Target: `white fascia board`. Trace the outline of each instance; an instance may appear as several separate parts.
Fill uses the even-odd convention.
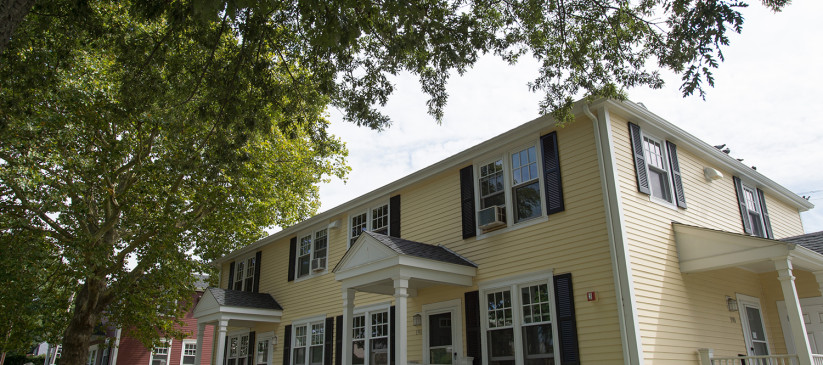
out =
[[[347,280],[356,277],[396,267],[399,265],[399,256],[395,256],[393,257],[389,257],[381,260],[358,266],[341,270],[335,272],[335,280],[340,281]]]
[[[758,186],[771,193],[778,195],[784,200],[793,204],[801,211],[806,211],[813,208],[813,204],[800,197],[786,188],[746,165],[710,145],[641,106],[630,101],[621,101],[601,99],[592,105],[592,109],[602,105],[606,105],[610,112],[629,119],[633,122],[637,123],[643,128],[651,128],[653,132],[673,137],[673,142],[677,143],[678,147],[687,146],[689,151],[708,161],[716,163],[721,167],[746,180],[747,179],[756,182]],[[631,118],[640,118],[635,121]]]
[[[692,273],[740,266],[759,262],[768,261],[778,258],[789,256],[791,250],[787,244],[777,243],[771,246],[754,248],[733,252],[725,253],[702,258],[680,261],[680,270],[684,273]]]
[[[792,258],[792,263],[797,267],[805,269],[812,272],[818,272],[823,271],[823,255],[817,252],[802,246],[798,245],[792,250],[790,257]]]
[[[475,276],[478,270],[474,267],[444,262],[412,256],[407,256],[401,255],[399,262],[402,266],[420,268],[422,269],[444,273],[452,273],[460,275]]]

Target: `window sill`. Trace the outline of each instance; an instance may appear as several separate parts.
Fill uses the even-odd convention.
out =
[[[661,199],[651,195],[649,195],[649,201],[650,201],[656,204],[661,205],[667,208],[671,209],[675,211],[679,211],[678,207],[673,202],[669,202],[663,199]]]
[[[539,217],[535,218],[509,226],[485,233],[481,233],[476,236],[476,240],[479,240],[491,237],[508,232],[546,222],[548,221],[548,216],[544,215]]]
[[[328,273],[328,268],[327,268],[322,271],[314,272],[304,276],[300,277],[296,277],[294,281],[293,282],[295,283],[308,280],[314,278],[319,277]]]

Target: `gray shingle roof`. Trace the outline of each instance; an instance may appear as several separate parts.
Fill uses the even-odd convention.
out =
[[[821,232],[817,232],[781,239],[781,241],[797,244],[812,250],[818,253],[823,254],[823,231],[819,231]]]
[[[473,267],[477,267],[477,265],[469,260],[442,246],[417,242],[367,231],[363,233],[369,235],[381,243],[398,253],[401,254],[455,264]]]
[[[230,306],[263,309],[284,310],[269,293],[256,293],[234,290],[230,290],[212,287],[207,289],[221,306]]]

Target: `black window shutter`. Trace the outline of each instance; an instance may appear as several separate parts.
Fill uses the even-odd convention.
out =
[[[297,237],[293,237],[290,241],[289,255],[288,276],[288,281],[294,281],[295,277],[296,261]]]
[[[232,289],[233,282],[235,269],[235,262],[231,262],[229,266],[229,272],[227,289]]]
[[[395,359],[396,361],[396,353],[398,346],[396,342],[395,330],[396,322],[395,306],[391,306],[389,310],[389,317],[390,324],[389,328],[390,334],[389,333],[390,351],[390,360],[389,364],[396,364]]]
[[[249,343],[248,354],[246,364],[251,365],[255,365],[256,357],[257,346],[256,345],[256,335],[254,331],[249,332]]]
[[[332,365],[333,354],[334,344],[333,344],[335,317],[328,317],[325,322],[325,326],[324,351],[324,358],[323,365]]]
[[[291,345],[291,333],[292,325],[286,325],[284,329],[283,348],[283,365],[290,365]]]
[[[554,276],[554,283],[557,317],[557,324],[558,328],[561,364],[566,365],[579,365],[580,363],[573,293],[571,273]]]
[[[389,214],[390,218],[389,227],[389,235],[395,237],[401,237],[400,216],[400,195],[396,195],[390,198],[389,207]]]
[[[643,143],[639,126],[633,123],[629,122],[630,135],[636,173],[638,191],[645,194],[651,195],[646,167],[646,165],[643,148]]]
[[[336,352],[335,361],[335,365],[342,365],[342,359],[343,353],[342,355],[343,327],[343,317],[344,316],[340,315],[336,317],[335,340],[335,354]]]
[[[473,357],[473,365],[481,365],[482,361],[481,322],[479,300],[479,291],[472,291],[464,293],[464,298],[466,329],[466,340],[467,348],[466,353],[468,357]]]
[[[733,180],[737,196],[744,232],[748,234],[752,234],[752,227],[749,218],[748,210],[746,204],[745,197],[745,193],[743,187],[742,182],[737,176],[733,176]]]
[[[768,239],[774,239],[773,233],[771,228],[769,215],[767,209],[765,200],[765,196],[762,190],[758,188],[756,190],[758,195],[759,203],[760,201],[761,213],[763,218],[765,230]]]
[[[460,198],[461,202],[462,222],[462,231],[463,239],[467,239],[476,235],[475,204],[474,195],[473,166],[470,165],[461,169],[460,172],[460,182],[461,194]]]
[[[675,144],[669,141],[666,141],[667,148],[669,155],[669,164],[671,168],[671,175],[674,188],[675,198],[677,206],[683,208],[687,208],[679,163],[677,155],[677,149]]]
[[[256,251],[255,268],[253,286],[252,292],[256,293],[260,292],[259,291],[260,277],[262,263],[261,262],[262,251],[258,251],[257,253]]]
[[[541,147],[543,155],[543,164],[544,184],[546,199],[546,209],[547,215],[563,211],[564,209],[564,204],[562,186],[557,139],[557,133],[553,132],[541,137]]]

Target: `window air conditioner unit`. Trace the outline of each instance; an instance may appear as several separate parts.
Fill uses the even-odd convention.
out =
[[[479,228],[482,230],[487,230],[499,227],[506,225],[505,208],[500,206],[493,206],[480,210],[478,213]]]
[[[312,265],[311,263],[312,270],[316,272],[325,270],[326,266],[326,258],[316,258],[312,260]]]

